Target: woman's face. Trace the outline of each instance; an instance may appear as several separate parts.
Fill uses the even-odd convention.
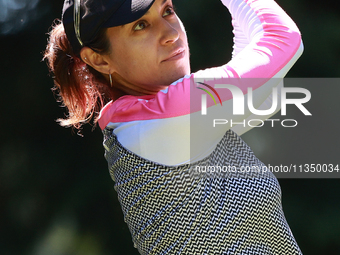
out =
[[[189,50],[186,33],[182,23],[174,12],[171,0],[156,0],[150,9],[143,17],[136,21],[122,26],[109,28],[107,34],[111,43],[110,64],[114,73],[114,77],[127,86],[132,86],[134,90],[143,91],[148,94],[154,92],[164,89],[164,85],[168,85],[187,74],[190,74]]]

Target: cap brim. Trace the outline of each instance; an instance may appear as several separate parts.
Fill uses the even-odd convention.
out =
[[[114,12],[111,16],[111,17],[101,26],[106,28],[111,27],[124,25],[133,22],[137,20],[146,14],[146,13],[151,7],[155,0],[127,0],[125,1],[124,1],[120,8]]]

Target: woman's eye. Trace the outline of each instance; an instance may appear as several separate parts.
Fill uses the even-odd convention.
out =
[[[163,17],[171,15],[175,13],[174,10],[174,8],[169,6],[169,7],[166,8],[164,12]]]
[[[140,21],[134,28],[135,31],[137,31],[145,29],[147,26],[146,22],[144,21]]]

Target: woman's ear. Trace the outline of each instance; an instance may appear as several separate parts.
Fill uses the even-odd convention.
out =
[[[83,47],[80,53],[80,56],[83,62],[84,62],[99,72],[105,74],[109,74],[113,72],[114,71],[111,65],[109,55],[102,55],[92,50],[91,48],[87,47]]]

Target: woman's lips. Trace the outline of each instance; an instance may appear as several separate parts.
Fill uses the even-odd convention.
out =
[[[181,49],[177,50],[173,53],[166,59],[161,62],[172,61],[173,61],[181,59],[185,56],[185,51],[184,49]]]

